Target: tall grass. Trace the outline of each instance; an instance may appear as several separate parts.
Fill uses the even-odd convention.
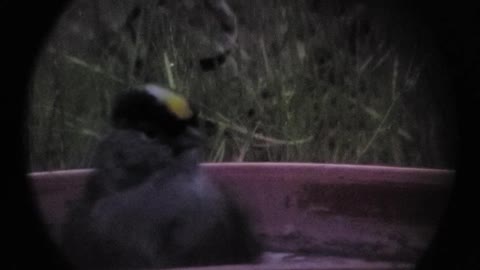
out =
[[[43,170],[88,167],[92,152],[101,135],[108,130],[108,116],[113,96],[131,85],[153,80],[189,97],[199,109],[201,118],[208,122],[208,140],[204,153],[205,161],[288,161],[381,164],[404,166],[448,167],[452,165],[448,157],[449,149],[431,152],[440,147],[442,122],[436,118],[419,115],[406,96],[426,97],[420,93],[429,85],[422,82],[425,60],[406,56],[392,41],[388,41],[381,25],[370,22],[370,30],[361,32],[365,17],[352,8],[340,15],[316,13],[310,9],[305,1],[231,1],[239,20],[239,36],[238,47],[223,66],[211,72],[202,72],[196,65],[200,49],[186,21],[184,13],[168,12],[149,14],[141,18],[145,21],[135,43],[128,48],[121,39],[111,39],[118,48],[124,47],[129,57],[145,54],[143,72],[139,74],[133,72],[136,63],[115,52],[105,52],[99,42],[89,42],[90,50],[68,50],[59,45],[59,39],[55,38],[69,20],[64,17],[39,61],[32,90],[31,115],[29,123],[31,170]],[[216,29],[211,21],[205,29]],[[197,10],[203,19],[209,16]],[[145,9],[147,13],[155,10]]]

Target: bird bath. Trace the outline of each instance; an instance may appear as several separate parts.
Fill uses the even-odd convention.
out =
[[[243,206],[251,213],[254,228],[265,244],[266,251],[257,265],[246,265],[195,267],[190,269],[320,269],[411,269],[427,247],[436,230],[437,224],[446,208],[455,175],[455,171],[432,169],[361,165],[299,163],[204,163],[201,168],[215,183],[223,187]],[[58,237],[60,227],[65,217],[68,202],[80,194],[90,169],[30,173],[30,178],[37,195],[39,207],[54,239]]]

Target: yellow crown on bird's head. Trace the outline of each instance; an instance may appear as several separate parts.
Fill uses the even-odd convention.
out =
[[[180,119],[184,120],[192,117],[193,113],[187,100],[182,96],[164,88],[154,84],[146,84],[144,87],[145,91],[151,95],[161,102],[164,103],[169,111]]]

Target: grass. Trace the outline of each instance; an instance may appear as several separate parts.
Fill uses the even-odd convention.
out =
[[[30,123],[30,163],[32,171],[88,167],[93,150],[101,135],[108,130],[108,118],[112,97],[129,86],[149,80],[159,82],[190,98],[198,107],[202,118],[214,124],[215,128],[208,130],[208,139],[203,160],[216,162],[229,161],[287,161],[380,164],[427,167],[451,167],[450,151],[442,142],[450,137],[441,134],[443,122],[439,118],[418,114],[418,104],[430,104],[431,112],[435,113],[435,105],[423,93],[429,89],[424,76],[425,60],[407,56],[392,42],[387,40],[381,25],[371,23],[371,30],[364,33],[356,30],[364,18],[352,9],[341,15],[322,16],[310,10],[305,1],[293,4],[288,1],[236,1],[231,4],[239,19],[239,37],[238,46],[226,63],[216,71],[202,72],[195,64],[202,50],[190,33],[194,30],[185,23],[184,13],[166,12],[152,16],[152,9],[145,9],[144,28],[136,28],[137,40],[133,45],[119,38],[108,40],[118,48],[125,48],[123,53],[103,50],[100,42],[92,41],[89,45],[92,50],[64,48],[55,36],[72,22],[65,16],[39,60],[32,89]],[[134,74],[134,57],[143,58],[145,63],[141,74]],[[207,20],[206,25],[215,30],[215,24]],[[208,18],[206,11],[200,10],[200,17]],[[414,103],[409,103],[412,95],[418,100]]]

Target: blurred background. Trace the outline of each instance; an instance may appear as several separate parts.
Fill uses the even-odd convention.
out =
[[[204,161],[217,162],[231,161],[314,162],[389,165],[414,167],[455,168],[457,142],[455,108],[449,79],[443,60],[422,21],[397,2],[379,3],[370,1],[206,0],[136,0],[75,0],[59,19],[39,57],[31,87],[29,128],[30,171],[38,171],[89,167],[92,154],[98,141],[109,129],[109,114],[114,96],[131,86],[146,82],[156,82],[188,97],[199,111],[208,140],[204,150]]]

